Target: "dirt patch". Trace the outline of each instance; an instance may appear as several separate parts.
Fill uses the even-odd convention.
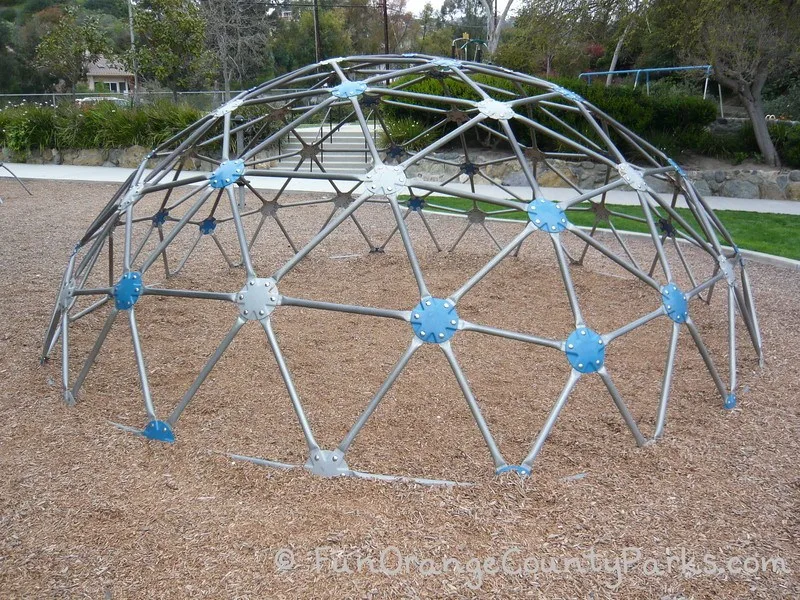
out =
[[[442,352],[427,346],[419,350],[357,439],[347,461],[363,471],[464,480],[473,486],[450,488],[346,479],[328,480],[229,460],[224,451],[295,463],[306,461],[305,445],[263,330],[251,323],[243,329],[178,423],[177,444],[150,443],[112,427],[110,421],[141,427],[145,421],[127,322],[116,323],[73,408],[60,401],[60,356],[40,367],[41,341],[61,274],[72,246],[117,187],[109,185],[31,181],[32,199],[12,182],[0,181],[0,378],[0,597],[233,597],[470,597],[779,598],[799,595],[798,504],[800,493],[797,346],[799,280],[796,273],[750,264],[766,351],[766,365],[760,370],[740,326],[740,409],[727,413],[688,335],[683,332],[665,439],[638,450],[599,378],[582,378],[528,478],[495,477],[488,453]],[[285,307],[274,314],[275,330],[318,441],[327,449],[338,444],[409,343],[412,333],[403,322]],[[474,333],[456,336],[453,347],[504,456],[515,464],[523,458],[569,374],[560,352]],[[384,254],[371,254],[353,222],[347,222],[280,284],[283,295],[409,310],[420,298],[397,235]],[[532,236],[517,259],[506,260],[458,304],[462,319],[562,340],[574,326],[548,237]],[[226,303],[144,297],[136,307],[158,415],[166,417],[237,316]],[[666,319],[653,322],[608,348],[608,370],[646,435],[652,430],[670,328]],[[571,269],[585,318],[598,332],[610,331],[658,306],[652,292],[591,251],[584,266]],[[491,240],[481,229],[472,227],[454,254],[437,253],[416,214],[407,219],[432,294],[448,295],[494,255]],[[228,268],[213,243],[205,238],[170,287],[233,291],[243,286],[243,271]],[[692,303],[693,315],[721,370],[727,364],[723,294],[715,293],[710,306]],[[256,271],[265,276],[292,255],[274,222],[268,221],[254,248]],[[325,206],[280,211],[288,231],[299,244],[309,240],[331,211]],[[106,315],[100,309],[73,327],[73,380]],[[381,243],[393,228],[386,205],[369,205],[356,214],[373,242]],[[430,215],[433,228],[445,247],[458,236],[463,220]],[[521,225],[488,224],[502,245],[512,239]],[[232,227],[219,227],[219,241],[232,257],[237,256]],[[294,553],[294,569],[276,567],[276,552],[283,547]],[[790,574],[760,569],[769,557],[783,558]],[[642,263],[653,258],[645,245],[630,244]],[[176,256],[192,242],[190,235],[177,240]],[[251,232],[259,220],[255,214],[245,222]],[[631,559],[627,574],[615,560]],[[567,248],[579,253],[581,245],[573,238]]]

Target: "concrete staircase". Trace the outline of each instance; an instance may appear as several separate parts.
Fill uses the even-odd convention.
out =
[[[306,144],[313,145],[316,141],[318,145],[317,158],[327,173],[366,173],[372,166],[372,159],[367,148],[366,140],[360,127],[356,124],[346,124],[336,131],[322,143],[318,143],[320,139],[330,132],[330,126],[326,125],[321,129],[319,126],[298,128],[296,131]],[[291,134],[281,142],[280,153],[299,152],[303,149],[303,144]],[[280,170],[293,170],[301,160],[300,154],[280,160],[279,165]],[[309,158],[305,159],[299,170],[305,172],[322,172],[318,164]],[[373,133],[373,139],[378,136]]]

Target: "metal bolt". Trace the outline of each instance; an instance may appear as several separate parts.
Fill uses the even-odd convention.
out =
[[[251,280],[249,283],[250,287],[251,286],[255,285],[255,280]]]
[[[568,348],[571,349],[575,348],[574,347],[574,345],[572,344],[568,344]]]
[[[431,306],[431,302],[430,300],[425,302],[426,306]]]
[[[450,321],[451,325],[457,325],[457,321],[456,320],[452,320]]]
[[[599,339],[598,342],[599,345],[603,345],[603,343],[604,343],[602,339]]]
[[[581,335],[586,335],[586,330],[581,330]]]
[[[320,456],[321,455],[317,454],[314,457],[315,462],[320,460]]]
[[[426,334],[426,332],[424,331],[420,331],[420,335],[424,337]]]
[[[536,224],[540,224],[541,222],[541,220],[540,219],[536,219],[535,222]]]
[[[420,318],[420,314],[419,313],[415,313],[414,316],[415,319],[419,319]]]
[[[265,313],[266,312],[262,309],[260,310],[259,311],[259,315],[263,316]]]
[[[558,228],[554,225],[552,225],[551,228],[552,230],[556,230]]]
[[[271,302],[275,302],[276,300],[277,299],[273,296],[269,296],[271,297],[269,298]]]
[[[338,461],[338,457],[335,455],[332,457],[332,461],[336,462]]]
[[[449,308],[449,304],[445,302],[443,305],[445,309]]]
[[[564,218],[562,218],[561,221],[562,223],[566,223],[566,219]]]
[[[596,364],[599,365],[600,365],[601,361],[600,360],[596,360]]]
[[[244,295],[243,294],[239,294],[238,298],[239,300],[243,300],[244,299]]]
[[[583,368],[584,364],[583,366],[583,363],[579,363],[578,366],[578,368]]]
[[[243,313],[244,315],[248,315],[249,313],[249,311],[248,310],[244,310]]]
[[[443,333],[439,333],[439,338],[444,338],[445,336],[445,334]]]

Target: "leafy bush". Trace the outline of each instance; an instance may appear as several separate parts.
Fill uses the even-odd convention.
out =
[[[681,138],[706,138],[703,129],[716,118],[716,105],[711,101],[695,96],[668,94],[663,96],[647,95],[642,90],[618,86],[608,88],[573,79],[556,79],[553,83],[575,91],[592,104],[630,129],[648,139],[655,137],[673,148],[680,145]],[[479,100],[479,96],[468,84],[453,78],[440,79],[429,77],[416,82],[412,76],[398,80],[395,85],[410,92],[429,94],[445,98],[452,97]],[[596,142],[601,141],[597,133],[581,115],[551,110],[562,122],[536,109],[532,109],[532,117],[555,131],[573,137],[570,127]],[[388,121],[411,119],[429,126],[442,119],[441,114],[423,112],[410,107],[421,106],[424,101],[413,98],[401,98],[397,103],[410,106],[386,105],[384,109]],[[504,90],[517,93],[521,90],[529,95],[541,94],[542,90],[533,86],[521,86],[504,79],[479,75],[474,79],[483,85],[492,97],[501,100],[508,98]],[[511,125],[517,138],[524,143],[530,143],[533,133],[521,123],[514,121]],[[544,150],[566,150],[566,146],[546,136],[537,137],[537,145]],[[444,99],[427,104],[434,108],[449,109],[451,104]],[[456,124],[448,123],[445,130],[452,130]],[[623,140],[617,138],[621,148],[627,146]],[[709,144],[711,140],[703,139],[704,143]],[[521,108],[522,115],[528,109]]]
[[[199,110],[186,106],[165,101],[134,108],[121,107],[111,102],[100,102],[91,106],[63,105],[56,108],[31,104],[8,108],[0,111],[0,143],[15,151],[25,151],[48,148],[67,149],[98,148],[117,148],[138,145],[150,148],[168,139],[198,120],[202,114]]]
[[[409,150],[415,151],[424,148],[436,139],[437,135],[437,131],[424,133],[426,129],[425,125],[418,120],[411,118],[401,118],[399,119],[387,121],[387,129],[392,141],[396,144],[400,145]],[[391,145],[390,138],[381,132],[379,143],[382,147],[387,147]]]
[[[786,89],[785,93],[764,102],[766,114],[773,114],[780,117],[797,120],[800,120],[800,82],[797,82]]]

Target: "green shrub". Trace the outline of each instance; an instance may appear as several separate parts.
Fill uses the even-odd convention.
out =
[[[412,118],[391,119],[386,123],[388,132],[395,144],[403,146],[405,149],[415,151],[424,148],[435,140],[437,136],[437,131],[425,133],[426,128],[425,124]],[[379,144],[384,147],[390,146],[391,142],[388,136],[383,133],[380,134]]]
[[[53,108],[31,104],[7,109],[1,112],[8,113],[7,118],[3,126],[4,134],[4,145],[15,151],[27,151],[34,149],[54,147],[55,136],[54,119],[54,113]]]
[[[778,153],[784,166],[796,168],[800,168],[800,125],[794,125],[779,123],[774,123],[769,126],[770,135],[774,142]]]
[[[9,108],[0,111],[0,143],[16,151],[50,148],[67,149],[98,148],[115,148],[139,145],[150,148],[160,144],[196,121],[202,116],[201,111],[182,105],[175,105],[168,101],[134,108],[123,107],[111,102],[100,102],[92,106],[62,105],[57,108],[32,104]]]

